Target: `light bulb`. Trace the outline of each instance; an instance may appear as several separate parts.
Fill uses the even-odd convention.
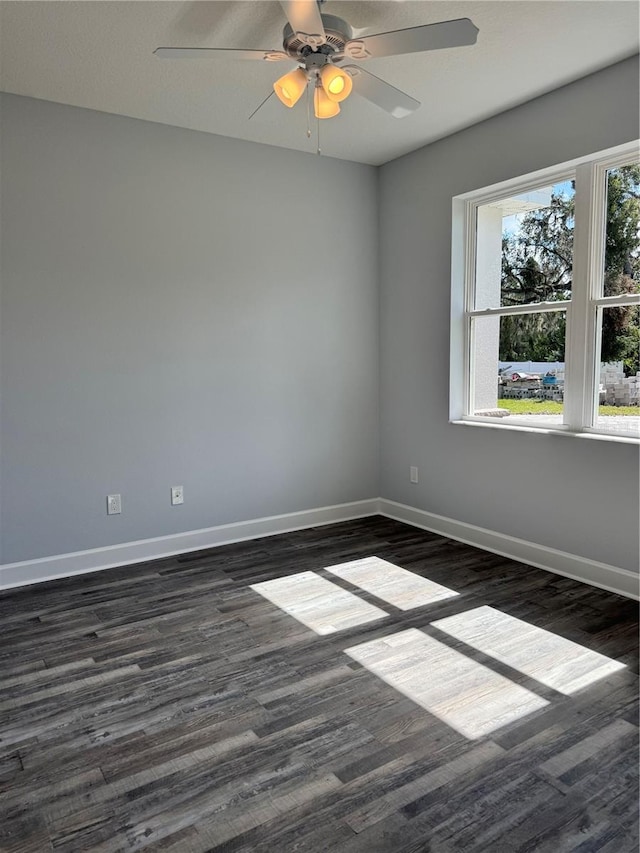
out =
[[[348,97],[351,92],[353,83],[351,77],[343,70],[331,64],[327,64],[322,69],[320,73],[321,84],[324,92],[329,99],[337,103],[342,101]]]
[[[315,116],[319,119],[324,119],[334,117],[340,112],[340,108],[339,104],[329,98],[321,86],[317,86],[314,91],[314,106]]]
[[[301,97],[307,86],[307,75],[303,69],[298,68],[293,71],[283,76],[274,83],[274,91],[281,102],[288,107],[293,107]]]

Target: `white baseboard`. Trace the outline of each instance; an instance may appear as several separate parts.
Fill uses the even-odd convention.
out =
[[[633,572],[537,544],[385,499],[378,498],[228,524],[182,533],[27,561],[0,565],[0,590],[68,577],[134,563],[147,561],[257,538],[379,514],[482,549],[634,599],[639,599],[639,577]]]
[[[0,565],[0,590],[32,584],[170,556],[281,533],[374,515],[378,513],[378,498],[228,524],[198,530],[32,560]]]
[[[379,499],[379,514],[520,562],[540,568],[590,585],[634,599],[639,599],[639,576],[630,571],[517,538],[384,499]]]

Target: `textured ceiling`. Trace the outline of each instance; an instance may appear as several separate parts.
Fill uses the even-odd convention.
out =
[[[304,102],[289,110],[272,97],[251,121],[247,118],[270,91],[272,83],[290,66],[284,63],[241,62],[218,58],[162,62],[151,53],[159,45],[280,49],[285,18],[280,3],[269,0],[230,2],[154,2],[90,2],[4,0],[0,4],[0,88],[5,91],[303,151],[315,151],[315,138],[307,139]],[[476,46],[370,60],[365,67],[422,102],[421,108],[406,118],[396,119],[356,95],[343,104],[340,116],[321,123],[322,154],[377,165],[638,52],[639,7],[635,0],[536,0],[428,2],[326,0],[321,11],[346,19],[359,34],[374,33],[469,16],[480,30]]]

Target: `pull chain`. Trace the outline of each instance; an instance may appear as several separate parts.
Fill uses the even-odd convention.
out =
[[[317,141],[317,155],[321,155],[320,130],[320,117],[316,112]],[[318,90],[321,84],[319,74],[316,74],[315,88]],[[315,89],[314,92],[315,95]]]
[[[311,88],[310,82],[308,82],[307,87],[306,110],[307,108],[307,138],[311,138],[310,115]]]

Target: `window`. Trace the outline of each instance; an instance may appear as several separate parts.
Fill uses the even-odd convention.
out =
[[[640,435],[640,158],[635,144],[453,199],[451,419],[498,425],[511,425],[639,439]]]

